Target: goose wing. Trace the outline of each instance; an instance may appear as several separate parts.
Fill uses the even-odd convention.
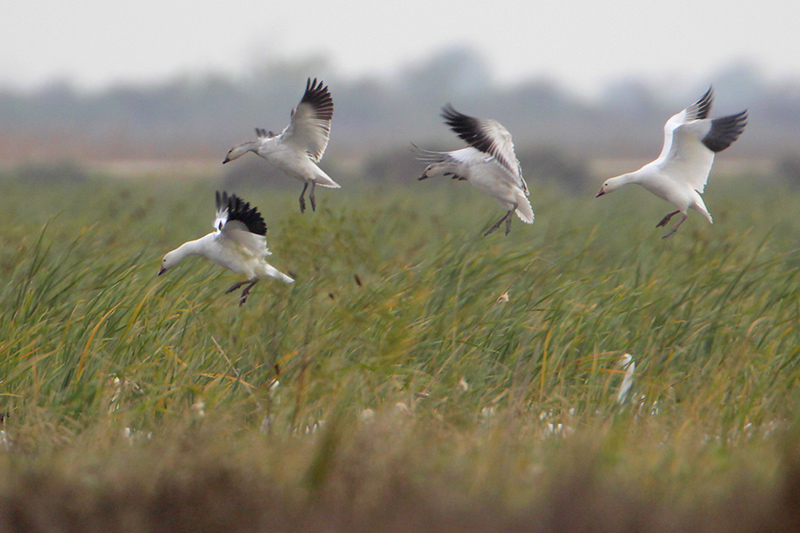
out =
[[[747,110],[740,113],[716,119],[704,119],[696,120],[677,126],[673,131],[673,136],[670,149],[662,163],[662,168],[671,179],[682,183],[702,193],[707,182],[708,176],[714,160],[715,153],[723,150],[730,146],[742,133],[747,122]]]
[[[447,124],[458,136],[472,147],[493,157],[498,164],[506,170],[524,192],[528,194],[527,184],[522,176],[521,167],[516,155],[511,134],[497,121],[490,119],[480,119],[463,114],[455,110],[452,105],[448,104],[443,108],[442,116]]]
[[[671,148],[675,129],[692,121],[706,119],[711,109],[714,96],[713,87],[709,87],[705,94],[697,101],[680,112],[674,115],[665,123],[664,130],[664,144],[659,159],[666,157]]]
[[[236,195],[229,195],[225,192],[216,191],[216,213],[214,228],[223,239],[228,240],[241,246],[248,252],[256,256],[269,255],[266,238],[267,227],[262,216],[255,207],[251,207],[249,203],[244,201]]]
[[[333,113],[333,101],[327,86],[322,81],[312,80],[309,77],[305,92],[298,106],[292,110],[290,123],[284,130],[281,135],[282,140],[299,150],[306,152],[314,162],[318,162],[322,157],[328,144]]]
[[[474,148],[469,147],[453,151],[439,151],[427,150],[419,147],[412,143],[413,149],[416,155],[417,160],[428,164],[433,163],[446,163],[472,165],[472,164],[489,162],[493,156],[482,152]]]

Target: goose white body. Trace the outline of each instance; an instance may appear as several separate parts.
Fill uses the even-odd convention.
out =
[[[510,230],[510,216],[513,212],[524,222],[530,224],[534,222],[534,214],[528,198],[529,190],[521,172],[510,133],[499,123],[493,120],[477,119],[457,112],[451,106],[445,106],[442,115],[457,135],[469,144],[467,148],[446,152],[437,152],[418,149],[420,160],[429,163],[420,179],[443,177],[467,181],[479,190],[493,198],[507,211],[507,215],[485,233],[487,235],[497,229],[502,222],[506,221],[506,235]]]
[[[680,213],[682,218],[663,238],[671,236],[687,218],[689,209],[697,210],[712,224],[713,219],[706,206],[702,197],[716,153],[728,148],[742,133],[747,122],[747,111],[716,119],[707,119],[713,100],[713,88],[709,89],[698,101],[670,118],[664,126],[664,145],[658,158],[636,171],[608,179],[601,188],[596,197],[612,192],[626,184],[637,184],[676,207],[677,211],[667,214],[656,227],[664,226],[673,215]]]
[[[266,255],[272,255],[266,248],[266,239],[263,239],[263,246],[254,247],[243,244],[232,238],[223,231],[215,231],[199,239],[187,242],[171,252],[171,267],[190,255],[199,255],[235,273],[243,276],[249,280],[271,277],[280,279],[291,284],[294,280],[276,269],[265,260]]]
[[[256,127],[257,140],[239,144],[230,149],[223,162],[225,164],[249,152],[255,153],[292,178],[305,184],[299,199],[301,212],[305,211],[305,192],[311,184],[310,198],[313,210],[315,210],[315,200],[314,191],[316,185],[332,188],[340,188],[340,185],[327,175],[318,165],[322,158],[328,144],[333,113],[333,101],[327,87],[320,81],[308,79],[304,95],[296,108],[291,111],[290,122],[279,135]]]
[[[217,211],[214,223],[214,231],[198,239],[187,242],[163,256],[159,276],[191,255],[198,255],[210,260],[222,267],[245,277],[246,281],[234,284],[227,292],[231,292],[246,284],[241,296],[240,305],[245,303],[250,290],[261,278],[272,277],[291,284],[293,279],[279,271],[266,261],[266,256],[271,255],[267,247],[266,226],[258,210],[234,195],[228,197],[226,193],[217,192]]]

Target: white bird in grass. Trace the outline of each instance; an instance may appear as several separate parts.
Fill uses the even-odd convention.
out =
[[[612,192],[622,186],[631,183],[639,184],[657,196],[675,205],[679,210],[667,214],[655,227],[665,226],[674,215],[681,213],[683,218],[662,237],[666,238],[674,233],[686,219],[690,208],[697,210],[712,223],[714,222],[703,201],[702,196],[716,153],[726,149],[741,135],[747,122],[747,110],[733,115],[715,119],[707,119],[713,100],[713,88],[709,88],[707,92],[695,103],[670,118],[664,126],[664,144],[660,157],[636,171],[608,179],[601,188],[596,197]]]
[[[214,223],[214,231],[199,239],[187,242],[165,255],[162,261],[159,276],[190,255],[200,255],[235,273],[246,276],[247,280],[233,285],[227,290],[226,294],[246,285],[241,294],[239,305],[244,304],[251,289],[260,279],[268,276],[280,279],[291,284],[293,279],[279,271],[265,261],[265,257],[271,254],[267,247],[266,234],[267,228],[263,218],[257,209],[235,195],[228,196],[226,192],[216,191],[216,217]]]
[[[254,152],[293,178],[304,183],[304,187],[299,199],[301,213],[305,211],[305,194],[310,182],[311,188],[309,196],[312,210],[315,210],[315,188],[316,184],[331,188],[341,187],[316,165],[322,158],[329,140],[334,105],[327,86],[309,78],[305,92],[298,106],[291,112],[289,125],[278,135],[260,128],[256,128],[257,140],[243,143],[233,147],[224,158],[223,165],[249,152]]]
[[[520,164],[516,156],[511,135],[498,121],[478,119],[459,113],[449,104],[443,108],[442,116],[454,132],[471,146],[462,149],[448,152],[442,152],[423,150],[416,147],[420,154],[419,159],[429,164],[419,180],[442,176],[468,181],[475,187],[491,196],[508,212],[483,235],[488,235],[497,229],[505,220],[506,226],[505,234],[510,233],[511,215],[515,212],[522,221],[529,224],[534,223],[534,214],[527,198],[529,191],[521,172]]]

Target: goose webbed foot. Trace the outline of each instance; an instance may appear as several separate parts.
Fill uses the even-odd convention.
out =
[[[675,212],[668,213],[656,226],[656,228],[661,227],[666,225],[672,217],[680,212],[681,211],[673,211]]]
[[[225,294],[228,294],[236,290],[250,282],[250,280],[239,282],[238,282],[234,284],[229,288],[226,290]]]
[[[259,281],[257,277],[256,279],[250,282],[243,290],[240,297],[239,306],[242,306],[246,301],[252,287]],[[248,283],[247,281],[243,283]]]
[[[677,231],[677,230],[683,222],[687,219],[687,215],[683,215],[680,221],[667,233],[662,237],[662,239],[666,239],[667,238]]]
[[[516,208],[513,208],[507,212],[506,215],[496,222],[483,236],[487,236],[492,233],[499,228],[504,221],[506,225],[505,235],[508,235],[510,231],[511,220],[511,216]]]
[[[301,213],[304,213],[306,209],[305,194],[308,187],[308,182],[305,182],[304,185],[303,189],[299,198],[299,202],[300,208]],[[313,199],[312,202],[313,204]]]

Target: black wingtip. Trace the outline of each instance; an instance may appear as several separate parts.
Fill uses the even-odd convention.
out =
[[[703,119],[707,118],[711,110],[713,102],[714,96],[713,85],[710,85],[708,89],[702,97],[693,104],[694,107],[696,107],[696,114],[695,119]]]
[[[745,110],[740,113],[712,120],[710,130],[702,140],[702,142],[706,147],[714,152],[719,152],[724,150],[737,140],[743,132],[748,120],[748,111]]]
[[[480,121],[476,118],[459,112],[449,103],[442,108],[441,115],[445,122],[456,135],[471,146],[485,153],[492,153],[492,140],[485,135],[480,128]]]
[[[307,81],[306,89],[300,103],[307,103],[313,106],[317,114],[316,118],[322,120],[332,120],[334,106],[332,97],[327,86],[322,80],[313,79],[309,77]]]
[[[464,118],[472,118],[459,112],[455,109],[451,103],[447,103],[442,107],[442,111],[440,115],[445,121],[449,126],[453,127],[453,123],[463,119]]]
[[[234,194],[229,195],[224,191],[221,193],[216,190],[217,210],[219,211],[227,208],[228,212],[228,221],[238,220],[244,223],[249,232],[260,235],[266,235],[267,229],[266,223],[256,207],[251,207],[250,204]]]

